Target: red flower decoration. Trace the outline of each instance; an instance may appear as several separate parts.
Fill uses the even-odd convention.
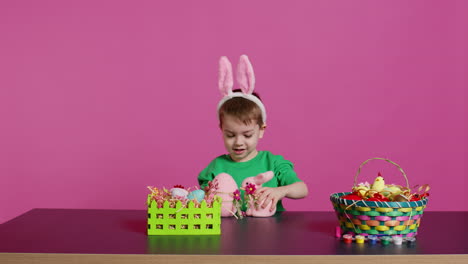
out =
[[[234,200],[240,201],[241,197],[240,195],[240,191],[238,190],[237,190],[233,192],[233,196]]]
[[[174,188],[178,188],[185,189],[185,187],[181,185],[175,185]]]
[[[256,186],[253,184],[249,183],[245,188],[245,191],[247,195],[254,194],[254,193],[256,190]]]

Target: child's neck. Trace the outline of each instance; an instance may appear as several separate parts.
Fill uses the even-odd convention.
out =
[[[249,161],[253,159],[258,155],[259,151],[255,149],[255,150],[250,153],[245,157],[239,160],[235,160],[232,156],[230,156],[231,160],[235,162],[245,162]]]

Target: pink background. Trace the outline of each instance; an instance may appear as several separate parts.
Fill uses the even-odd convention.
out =
[[[172,187],[175,183],[195,187],[198,173],[216,156],[225,153],[214,109],[220,97],[217,87],[218,57],[226,54],[235,65],[240,54],[248,54],[253,64],[257,79],[257,89],[265,102],[269,116],[268,128],[259,148],[281,155],[295,163],[298,174],[309,186],[310,194],[306,199],[285,201],[288,210],[316,211],[331,210],[330,193],[350,190],[357,169],[361,162],[373,156],[389,158],[400,164],[408,175],[411,185],[429,183],[432,188],[428,210],[467,210],[468,117],[468,1],[454,1],[232,1],[11,1],[0,1],[0,222],[6,221],[32,208],[81,208],[144,209],[148,185]],[[358,181],[372,180],[380,170],[388,182],[404,184],[403,177],[395,167],[382,161],[375,161],[364,167]]]

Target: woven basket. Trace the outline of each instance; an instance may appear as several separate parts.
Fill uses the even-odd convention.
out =
[[[401,235],[404,237],[416,236],[418,228],[420,225],[422,215],[428,201],[426,196],[419,201],[407,202],[388,202],[366,201],[362,200],[358,201],[339,198],[352,192],[343,192],[341,193],[335,193],[331,194],[330,198],[338,218],[342,231],[346,233],[357,234],[366,236],[369,235],[380,235],[384,236],[391,235]],[[384,160],[398,167],[405,179],[408,189],[409,187],[407,176],[399,165],[387,159],[381,158],[372,158],[363,162],[360,166],[354,179],[354,187],[357,183],[357,178],[360,173],[362,166],[372,160]]]

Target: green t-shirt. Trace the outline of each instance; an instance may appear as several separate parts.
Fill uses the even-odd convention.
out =
[[[274,171],[274,178],[263,184],[264,187],[277,187],[289,185],[293,183],[301,181],[293,169],[293,164],[279,155],[275,155],[268,151],[259,151],[255,158],[245,162],[236,162],[231,159],[229,155],[222,155],[214,159],[198,176],[198,181],[202,189],[208,184],[208,181],[212,181],[215,176],[221,173],[226,173],[232,176],[240,189],[243,180],[248,177],[254,176],[269,171]],[[285,211],[281,199],[277,204],[277,211]],[[243,191],[241,191],[242,195],[243,198]]]

